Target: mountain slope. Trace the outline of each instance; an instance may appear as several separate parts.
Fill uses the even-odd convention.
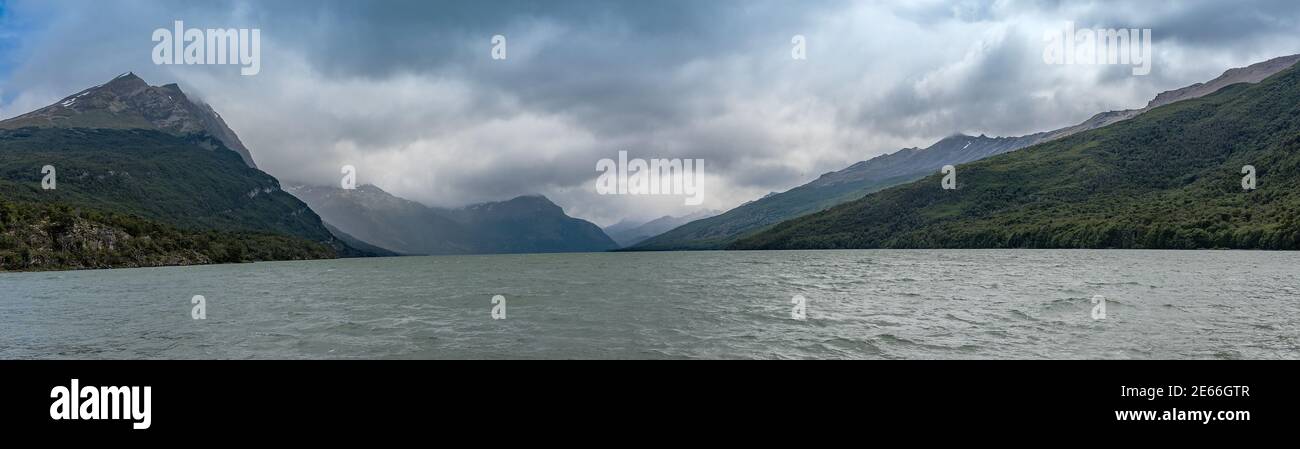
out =
[[[363,185],[354,190],[326,187],[292,185],[285,188],[288,192],[306,203],[328,223],[343,232],[370,244],[402,254],[458,254],[474,252],[476,242],[472,241],[472,233],[462,225],[421,204],[393,196],[373,185]]]
[[[211,108],[193,103],[174,85],[152,87],[129,73],[72,96],[56,104],[0,123],[0,199],[10,210],[0,234],[0,257],[4,257],[4,269],[98,268],[318,258],[368,255],[335,238],[316,214],[298,199],[280,190],[279,181],[254,167],[246,150],[234,151],[225,144],[239,140]],[[53,166],[57,189],[42,189],[43,167]]]
[[[1076,133],[1098,128],[1129,119],[1152,109],[1184,100],[1198,98],[1211,94],[1225,87],[1239,83],[1257,83],[1275,74],[1296,64],[1300,59],[1300,55],[1290,55],[1276,58],[1241,68],[1231,68],[1215,79],[1205,83],[1198,83],[1182,88],[1160,93],[1143,108],[1108,112],[1097,114],[1081,124],[1046,133],[1042,141],[1049,141],[1063,138]]]
[[[694,221],[718,215],[719,211],[711,210],[702,210],[683,216],[665,216],[643,223],[637,223],[621,221],[602,230],[622,247],[627,247]]]
[[[302,202],[280,190],[279,182],[269,175],[246,166],[233,151],[207,151],[200,145],[221,145],[207,137],[195,136],[183,138],[156,131],[133,129],[25,128],[14,130],[0,130],[0,196],[14,200],[65,204],[73,207],[131,214],[186,228],[277,233],[324,243],[334,240],[316,215]],[[42,168],[50,164],[57,169],[57,190],[41,190]]]
[[[211,106],[193,101],[175,84],[151,86],[133,73],[125,73],[104,84],[83,90],[49,106],[0,122],[0,129],[13,129],[29,127],[132,129],[152,129],[183,137],[206,134],[220,141],[224,147],[237,153],[248,167],[256,168],[250,152]],[[211,150],[217,146],[205,146]]]
[[[280,191],[276,179],[246,166],[235,152],[205,150],[195,140],[207,137],[179,137],[152,130],[26,128],[0,131],[0,201],[22,213],[7,214],[0,248],[6,269],[102,268],[290,259],[333,258],[338,254],[353,255],[354,250],[334,239],[307,205]],[[42,190],[43,166],[55,166],[57,189]]]
[[[585,220],[569,217],[560,207],[542,195],[528,195],[505,201],[476,204],[443,212],[473,231],[478,235],[479,252],[506,253],[585,252],[592,251],[606,251],[619,247],[598,226]]]
[[[915,180],[935,173],[945,165],[957,165],[1016,150],[1036,144],[1065,138],[1078,133],[1099,128],[1130,119],[1157,107],[1210,94],[1234,83],[1255,83],[1300,61],[1300,55],[1292,55],[1230,70],[1214,80],[1159,94],[1145,108],[1101,113],[1080,124],[1056,130],[1017,137],[994,138],[957,135],[948,137],[925,149],[910,148],[855,164],[843,170],[826,174],[810,183],[742,205],[719,216],[691,223],[640,243],[630,249],[640,250],[717,249],[780,222],[815,212],[856,199],[877,190]]]
[[[360,240],[332,226],[328,223],[324,223],[327,230],[345,244],[363,253],[365,257],[391,257],[400,256],[401,254],[382,248]]]
[[[731,245],[736,249],[873,248],[1218,248],[1300,249],[1300,144],[1300,72],[1291,67],[1257,84],[1233,84],[1211,95],[1157,107],[1130,120],[958,167],[958,190],[941,190],[939,174],[815,214],[789,221]],[[1258,169],[1258,190],[1242,189],[1242,166],[1251,164]]]
[[[330,225],[358,239],[403,254],[451,254],[603,251],[616,248],[617,244],[592,223],[567,216],[560,207],[541,196],[523,196],[508,201],[477,204],[457,209],[433,208],[394,196],[373,185],[363,185],[352,191],[331,187],[293,186],[288,190],[318,211]]]
[[[910,148],[864,161],[837,172],[828,173],[809,183],[781,193],[772,194],[737,207],[720,215],[692,222],[634,245],[631,250],[719,249],[739,238],[785,220],[815,212],[855,199],[874,191],[916,179],[939,170],[943,165],[965,162],[1018,149],[1036,142],[1039,136],[993,138],[956,135],[946,138],[926,149]]]

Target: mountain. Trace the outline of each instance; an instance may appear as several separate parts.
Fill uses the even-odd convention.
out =
[[[124,129],[152,129],[183,137],[206,134],[221,142],[225,148],[236,152],[248,167],[257,168],[250,152],[214,109],[206,104],[193,101],[175,84],[151,86],[133,73],[124,73],[104,84],[87,89],[67,97],[47,107],[0,122],[0,129],[13,129],[29,127]],[[216,149],[215,145],[204,145],[209,149]]]
[[[306,205],[279,189],[278,180],[260,171],[247,167],[235,152],[206,150],[200,143],[221,144],[203,136],[179,137],[158,131],[133,129],[25,128],[0,131],[0,199],[19,210],[30,210],[25,219],[8,222],[4,231],[12,240],[0,239],[0,252],[29,250],[30,254],[67,253],[66,264],[44,264],[30,259],[6,264],[31,269],[68,268],[104,268],[112,266],[148,266],[165,260],[153,257],[173,250],[222,253],[218,257],[182,259],[178,263],[194,263],[334,257],[338,254],[350,255],[353,250],[335,239]],[[146,241],[162,234],[185,234],[175,239],[204,247],[144,245],[140,253],[120,259],[121,265],[103,265],[104,261],[94,257],[84,260],[76,249],[42,246],[62,238],[55,232],[45,244],[21,237],[49,224],[52,208],[75,211],[71,216],[110,217],[98,222],[76,222],[93,227],[106,228]],[[287,237],[278,243],[285,249],[268,252],[240,251],[229,254],[208,247],[196,237],[211,234],[213,238],[241,248],[258,248],[261,237]],[[48,164],[56,169],[56,189],[42,190],[42,168]],[[71,225],[50,231],[71,230]],[[165,228],[159,232],[134,232]],[[126,222],[129,227],[113,227]]]
[[[602,229],[605,233],[618,243],[622,244],[618,235],[622,235],[647,223],[646,221],[639,221],[625,218],[614,224],[603,228]]]
[[[373,185],[363,185],[353,190],[314,186],[290,186],[289,191],[318,211],[330,225],[362,241],[403,254],[457,254],[603,251],[616,248],[617,244],[592,223],[567,216],[561,208],[542,196],[523,196],[506,201],[477,204],[455,209],[430,207],[394,196]]]
[[[366,255],[333,236],[314,212],[295,197],[282,191],[277,179],[248,165],[249,161],[218,138],[177,116],[162,119],[147,92],[170,92],[183,101],[185,95],[173,87],[139,89],[143,81],[129,74],[40,110],[0,122],[0,200],[8,209],[0,235],[0,257],[6,269],[100,268],[246,261],[302,259]],[[42,189],[43,167],[55,167],[56,189]],[[147,120],[158,119],[162,127]]]
[[[690,222],[718,215],[720,211],[710,210],[701,210],[681,217],[665,216],[643,223],[624,220],[605,228],[604,232],[622,247],[630,246],[683,225]]]
[[[307,204],[332,226],[362,241],[403,254],[457,254],[474,252],[471,230],[432,209],[418,203],[393,196],[373,185],[363,185],[354,190],[327,187],[288,185],[286,190]]]
[[[596,225],[585,220],[570,217],[559,207],[542,195],[528,195],[506,201],[481,203],[458,209],[444,210],[451,217],[479,234],[480,252],[516,253],[605,251],[617,248],[617,244]]]
[[[941,174],[879,192],[819,213],[788,221],[732,244],[735,249],[852,248],[1166,248],[1300,249],[1300,144],[1300,72],[1292,66],[1256,84],[1240,83],[1220,88],[1213,94],[1162,105],[1125,121],[958,167],[957,190],[940,189]],[[1243,166],[1256,167],[1257,190],[1243,190]]]
[[[400,256],[401,254],[368,243],[354,237],[332,226],[328,223],[324,223],[327,230],[345,244],[363,253],[367,256],[380,257],[391,257]]]
[[[1240,83],[1257,83],[1275,74],[1296,64],[1300,59],[1300,54],[1280,57],[1245,67],[1230,69],[1215,79],[1205,83],[1198,83],[1182,88],[1160,93],[1143,108],[1108,112],[1097,114],[1081,124],[1045,133],[1043,141],[1051,141],[1081,132],[1106,126],[1120,121],[1129,119],[1152,109],[1184,100],[1199,98],[1213,93],[1225,87]]]
[[[632,246],[631,250],[672,250],[719,249],[739,238],[785,220],[823,210],[829,207],[859,198],[873,191],[912,180],[937,171],[944,165],[971,161],[1020,148],[1036,142],[1039,136],[993,138],[956,135],[946,138],[926,149],[910,148],[857,163],[843,170],[825,174],[812,182],[781,193],[771,194],[716,216],[691,222]]]
[[[1078,125],[1019,137],[993,137],[956,135],[945,138],[925,149],[910,148],[857,163],[843,170],[825,174],[810,183],[742,205],[718,216],[690,223],[633,246],[631,250],[720,249],[745,236],[753,234],[777,223],[823,210],[885,188],[916,180],[935,173],[945,165],[957,165],[1013,151],[1040,143],[1049,142],[1130,119],[1157,107],[1204,96],[1236,83],[1256,83],[1300,61],[1300,55],[1292,55],[1230,70],[1214,80],[1158,94],[1145,108],[1101,113]]]

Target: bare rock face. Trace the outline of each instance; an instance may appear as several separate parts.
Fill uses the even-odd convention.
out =
[[[180,136],[205,134],[214,138],[239,155],[249,167],[256,168],[250,152],[219,115],[208,105],[192,100],[175,84],[151,86],[133,73],[125,73],[104,84],[81,91],[44,108],[1,122],[0,129],[12,129],[26,127],[91,128],[129,129],[154,129]]]

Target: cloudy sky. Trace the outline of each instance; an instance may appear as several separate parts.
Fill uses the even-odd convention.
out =
[[[596,162],[627,150],[632,157],[705,159],[704,207],[724,210],[772,191],[785,190],[861,160],[906,147],[926,146],[951,133],[1017,135],[1071,125],[1101,111],[1140,107],[1158,92],[1212,79],[1226,69],[1300,51],[1300,4],[1292,0],[1258,1],[792,1],[381,1],[262,1],[0,0],[0,119],[21,114],[131,70],[152,84],[179,83],[187,92],[212,104],[246,143],[261,168],[284,181],[337,186],[341,165],[356,165],[360,181],[430,205],[453,206],[544,193],[571,214],[604,225],[623,219],[692,213],[681,197],[597,196]],[[257,76],[241,76],[236,66],[154,65],[152,32],[177,20],[198,28],[258,28],[262,35],[262,71]],[[1128,65],[1047,65],[1043,60],[1045,32],[1063,30],[1067,21],[1083,28],[1151,28],[1154,60],[1150,76],[1133,76]],[[491,59],[491,37],[507,36],[507,60]],[[806,36],[807,60],[793,60],[791,38]]]

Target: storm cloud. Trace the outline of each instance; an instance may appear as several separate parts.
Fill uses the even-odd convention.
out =
[[[924,146],[953,133],[1018,135],[1071,125],[1101,111],[1140,107],[1159,92],[1210,79],[1226,69],[1300,51],[1300,6],[1292,1],[1222,2],[909,1],[905,2],[796,1],[514,2],[344,1],[0,1],[0,119],[29,111],[130,70],[153,84],[177,83],[218,110],[251,150],[260,167],[284,181],[336,185],[341,165],[356,165],[360,181],[430,205],[454,206],[536,193],[547,195],[571,214],[600,223],[693,212],[679,197],[599,196],[594,188],[596,162],[627,150],[632,157],[705,159],[705,208],[723,209],[810,181],[822,173],[904,147]],[[241,77],[236,66],[159,66],[150,61],[151,33],[178,20],[199,28],[261,28],[262,72]],[[1054,66],[1043,63],[1044,33],[1062,29],[1067,21],[1082,27],[1153,29],[1155,61],[1150,76],[1132,76],[1126,66]],[[491,36],[506,35],[508,59],[491,59]],[[791,59],[792,36],[806,36],[807,60]]]

